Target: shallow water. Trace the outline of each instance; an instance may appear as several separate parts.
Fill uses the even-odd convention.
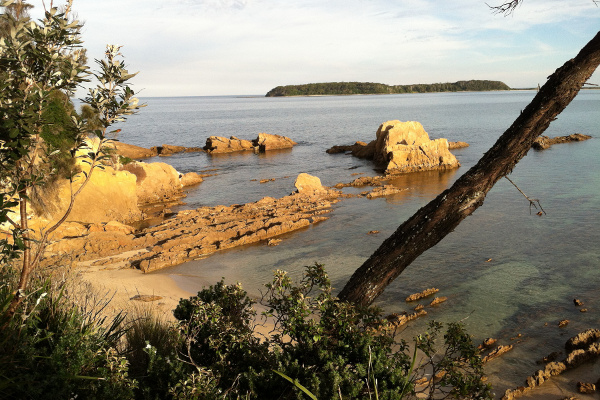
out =
[[[281,197],[293,191],[294,178],[302,171],[320,177],[325,186],[353,180],[355,174],[376,175],[371,163],[341,154],[328,156],[324,151],[333,145],[372,140],[380,123],[393,119],[421,121],[430,137],[469,142],[471,147],[454,151],[463,166],[454,171],[407,174],[393,183],[408,190],[392,196],[371,200],[360,198],[345,199],[335,205],[328,221],[285,236],[280,246],[251,245],[223,252],[159,272],[179,276],[178,283],[192,292],[223,277],[229,282],[240,281],[254,297],[269,279],[274,269],[284,269],[299,277],[303,266],[316,262],[325,263],[336,288],[341,288],[347,279],[398,225],[451,184],[480,158],[536,94],[531,91],[511,92],[457,93],[370,96],[280,98],[242,97],[147,98],[148,106],[122,126],[121,140],[146,147],[163,144],[203,146],[208,135],[253,139],[261,132],[285,135],[300,143],[294,149],[258,155],[252,152],[214,156],[193,152],[155,160],[170,163],[181,172],[212,170],[217,173],[189,192],[186,207],[251,202],[266,196]],[[595,136],[587,142],[557,145],[543,152],[530,151],[512,173],[511,178],[528,196],[539,199],[547,214],[541,218],[530,212],[528,202],[507,180],[501,180],[489,193],[484,205],[439,244],[416,260],[383,294],[378,303],[390,312],[406,309],[405,296],[433,285],[450,300],[431,311],[427,320],[453,321],[463,320],[477,341],[490,336],[499,338],[502,344],[512,343],[510,338],[522,335],[514,350],[486,367],[498,392],[522,384],[524,377],[539,368],[534,361],[562,347],[567,338],[584,329],[598,327],[600,264],[598,213],[600,209],[600,139],[600,91],[582,91],[545,133],[548,137],[579,132]],[[425,328],[427,321],[418,321],[405,329],[407,338]],[[584,300],[588,313],[580,313],[571,301],[576,297]],[[562,318],[572,321],[565,329],[556,327]],[[276,178],[274,182],[259,184],[257,179]],[[381,232],[375,236],[366,234],[373,229]]]

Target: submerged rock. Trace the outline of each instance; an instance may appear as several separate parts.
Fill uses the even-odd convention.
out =
[[[560,136],[552,138],[545,136],[540,136],[533,142],[532,148],[536,150],[544,150],[555,144],[566,143],[580,141],[584,141],[592,138],[591,136],[578,133],[565,136]]]

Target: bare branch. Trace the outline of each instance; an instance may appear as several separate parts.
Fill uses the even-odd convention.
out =
[[[529,202],[529,210],[531,215],[531,208],[532,206],[537,209],[538,207],[536,206],[539,206],[540,210],[541,210],[539,214],[537,215],[541,215],[540,213],[546,214],[545,210],[542,207],[540,203],[539,199],[534,199],[527,196],[508,176],[504,176]]]
[[[510,15],[517,7],[521,4],[522,0],[512,0],[510,1],[502,4],[498,6],[490,6],[490,5],[486,3],[491,10],[496,14],[503,14],[506,16]],[[596,0],[596,1],[600,1],[600,0]]]

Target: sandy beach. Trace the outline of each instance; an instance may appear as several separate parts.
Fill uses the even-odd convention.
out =
[[[83,281],[90,284],[99,295],[105,295],[113,298],[108,307],[109,311],[129,311],[137,307],[143,306],[152,307],[155,313],[169,320],[174,320],[172,311],[175,309],[181,298],[187,298],[195,294],[187,291],[178,286],[173,277],[163,274],[146,274],[139,270],[131,268],[123,262],[98,266],[93,266],[91,261],[79,265],[76,271]],[[137,296],[144,300],[135,300]]]

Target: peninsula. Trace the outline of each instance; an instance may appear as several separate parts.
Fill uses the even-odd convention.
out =
[[[480,80],[470,80],[466,81],[459,81],[451,83],[414,84],[410,85],[388,85],[379,83],[365,82],[341,82],[313,83],[298,85],[277,86],[266,94],[266,97],[301,96],[332,95],[384,94],[420,93],[439,92],[484,91],[511,90],[509,86],[500,81]]]

